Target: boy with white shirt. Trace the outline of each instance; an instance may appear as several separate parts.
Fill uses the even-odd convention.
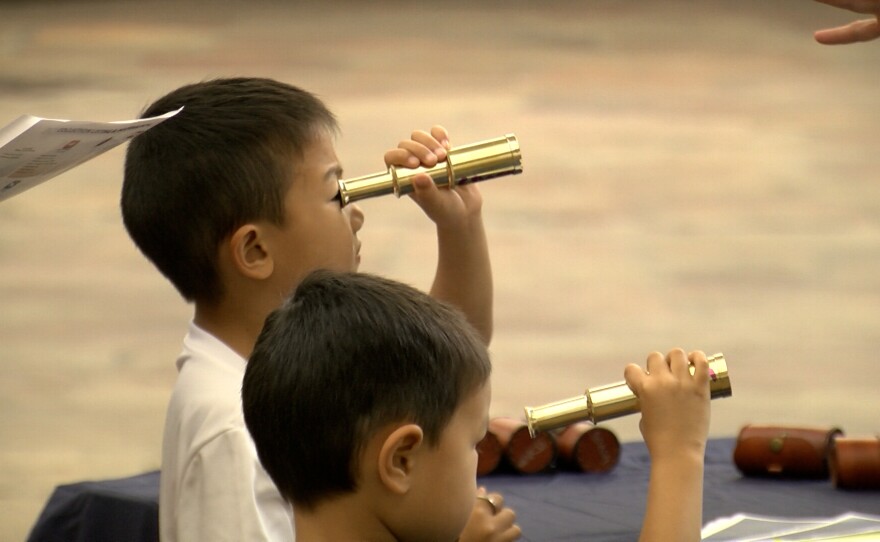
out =
[[[357,205],[341,206],[337,196],[342,169],[334,149],[337,120],[314,95],[290,85],[263,78],[232,78],[207,81],[179,88],[149,106],[142,116],[151,116],[184,107],[174,118],[132,140],[127,151],[121,203],[124,225],[139,248],[194,306],[194,316],[177,364],[179,375],[168,409],[164,438],[160,498],[160,533],[163,541],[294,540],[290,509],[261,466],[241,415],[240,390],[246,362],[266,318],[310,271],[320,268],[355,272],[360,261],[360,241],[356,238],[365,218]],[[473,185],[439,190],[426,175],[416,179],[414,199],[438,227],[438,270],[430,293],[461,308],[487,343],[492,333],[492,280],[478,190]],[[431,166],[445,159],[449,136],[443,128],[435,127],[429,132],[418,132],[385,155],[386,164],[406,167]]]

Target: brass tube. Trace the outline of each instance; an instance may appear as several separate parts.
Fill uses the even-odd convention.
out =
[[[639,412],[639,400],[624,381],[589,389],[582,395],[535,407],[525,407],[525,414],[530,433],[533,437],[538,431],[545,431],[585,420],[595,423]],[[726,361],[723,354],[719,353],[708,357],[710,373],[710,395],[712,399],[731,396],[732,392]],[[691,366],[692,375],[694,370]]]
[[[522,162],[519,144],[515,134],[508,134],[501,137],[452,148],[448,151],[446,160],[430,168],[421,167],[413,169],[389,167],[387,171],[339,181],[339,198],[342,206],[358,200],[390,194],[400,197],[413,191],[412,181],[415,176],[422,173],[428,174],[436,185],[452,187],[456,185],[477,182],[507,175],[522,173]]]

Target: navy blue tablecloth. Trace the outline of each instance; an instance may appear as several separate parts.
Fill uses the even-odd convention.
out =
[[[607,474],[587,474],[558,471],[537,475],[494,474],[480,478],[479,483],[491,490],[503,492],[508,505],[516,510],[525,542],[611,542],[636,540],[644,512],[649,466],[648,454],[643,442],[622,444],[619,464]],[[48,501],[29,537],[29,542],[118,542],[155,542],[158,538],[158,495],[159,473],[155,471],[128,478],[71,484],[58,487]],[[835,489],[828,480],[773,480],[742,477],[732,463],[733,439],[718,439],[709,441],[706,459],[703,522],[741,512],[794,517],[829,517],[848,511],[880,514],[880,491],[844,491]]]
[[[599,542],[636,541],[644,513],[649,470],[649,457],[644,442],[623,443],[618,465],[610,472],[603,474],[591,474],[556,472],[527,476],[512,474],[494,474],[480,478],[479,482],[490,490],[502,492],[507,504],[515,509],[526,542]],[[835,489],[829,480],[783,480],[742,477],[731,460],[735,439],[711,439],[707,446],[703,506],[703,522],[740,513],[797,517],[828,517],[849,511],[880,514],[880,491],[846,491]]]

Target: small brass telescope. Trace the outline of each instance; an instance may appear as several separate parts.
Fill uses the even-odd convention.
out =
[[[339,181],[339,198],[342,206],[361,199],[391,194],[398,197],[413,192],[412,180],[415,176],[424,173],[428,174],[436,185],[450,187],[477,182],[502,176],[522,173],[521,155],[519,144],[514,133],[497,138],[448,149],[446,160],[430,168],[421,167],[413,169],[390,166],[387,171]]]
[[[589,389],[582,395],[536,407],[525,407],[525,413],[530,435],[534,436],[538,432],[565,426],[581,421],[588,420],[594,423],[640,412],[639,400],[624,381]],[[710,395],[712,399],[731,396],[732,390],[729,378],[727,364],[723,354],[718,353],[708,357],[710,382]],[[691,375],[695,371],[691,365]]]

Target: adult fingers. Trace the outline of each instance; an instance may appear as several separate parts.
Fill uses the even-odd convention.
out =
[[[869,19],[854,22],[844,26],[816,31],[814,34],[815,39],[820,43],[827,45],[836,45],[870,41],[880,37],[880,20]]]

